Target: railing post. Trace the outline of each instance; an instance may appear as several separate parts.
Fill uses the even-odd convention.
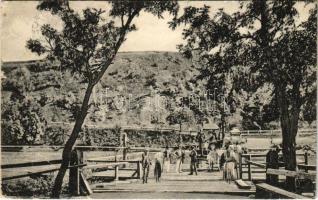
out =
[[[142,169],[141,162],[139,161],[137,161],[137,178],[140,179],[141,179]]]
[[[125,134],[123,134],[123,148],[124,146],[123,153],[123,160],[126,160],[127,158],[127,149],[128,151],[127,146],[127,135]]]
[[[248,162],[248,180],[250,181],[252,180],[251,176],[252,177],[251,165],[250,162]],[[247,161],[251,161],[251,156],[250,153],[248,158],[249,160]]]
[[[239,177],[241,180],[243,176],[242,167],[242,153],[239,153]]]
[[[70,194],[78,196],[79,194],[80,196],[80,175],[79,168],[77,167],[71,167],[69,173],[69,188]],[[81,160],[82,160],[81,156],[81,152],[78,150],[76,149],[72,151],[71,155],[70,166],[72,166],[80,164]]]
[[[124,146],[123,151],[123,160],[127,160],[127,150],[128,152],[127,143],[127,136],[125,133],[123,136],[123,148]],[[125,168],[126,166],[127,165],[122,166]]]
[[[123,160],[126,160],[127,158],[127,153],[128,149],[125,147],[124,146],[123,153]]]
[[[118,181],[119,179],[119,165],[116,165],[115,168],[115,181]]]
[[[304,161],[306,166],[308,165],[308,154],[307,150],[305,150],[304,157]],[[308,172],[308,168],[306,167],[305,168],[305,172]]]
[[[115,159],[114,157],[116,163],[117,161],[117,157],[118,149],[116,149],[115,152]]]

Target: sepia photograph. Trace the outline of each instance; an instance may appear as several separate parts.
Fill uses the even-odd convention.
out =
[[[277,0],[207,1],[193,0],[45,0],[2,0],[0,4],[1,62],[1,198],[7,199],[232,199],[316,199],[317,99],[317,1]]]

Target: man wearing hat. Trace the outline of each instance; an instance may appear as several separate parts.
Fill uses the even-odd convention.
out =
[[[202,128],[200,128],[199,132],[196,137],[196,139],[199,145],[199,150],[201,155],[203,155],[203,144],[205,141],[205,135]]]
[[[149,174],[150,164],[151,166],[151,161],[149,155],[149,150],[148,147],[142,155],[142,159],[143,175],[143,183],[147,183],[148,178]]]
[[[197,176],[197,165],[196,167],[197,159],[197,152],[194,145],[193,147],[192,145],[190,155],[191,160],[190,165],[190,174],[188,175],[193,175],[193,173],[194,171]]]

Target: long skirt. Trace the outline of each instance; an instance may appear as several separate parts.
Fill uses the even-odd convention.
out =
[[[230,182],[230,181],[234,180],[236,176],[235,169],[235,162],[231,161],[232,162],[226,162],[224,166],[224,174],[223,174],[226,181]]]
[[[163,159],[162,170],[162,172],[166,171],[164,172],[169,172],[170,170],[170,160],[168,159]]]
[[[176,161],[176,168],[175,169],[176,173],[180,173],[181,171],[181,158],[178,158]]]
[[[159,182],[161,175],[161,163],[158,161],[155,162],[154,175],[157,183],[158,182]]]

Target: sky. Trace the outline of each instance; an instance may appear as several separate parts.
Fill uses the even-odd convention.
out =
[[[0,52],[2,61],[20,61],[25,60],[40,59],[40,57],[30,52],[25,46],[27,40],[31,38],[36,39],[40,37],[39,29],[42,24],[49,23],[59,27],[60,23],[57,17],[53,16],[48,12],[38,11],[36,8],[38,1],[5,1],[1,3],[1,48]],[[169,28],[167,23],[173,18],[167,14],[164,14],[164,19],[160,19],[150,14],[142,12],[138,18],[134,19],[134,22],[139,30],[129,33],[125,42],[121,47],[119,51],[123,52],[128,51],[177,51],[176,46],[182,42],[182,26],[173,31]],[[239,10],[239,4],[235,1],[180,1],[180,10],[187,6],[196,6],[200,7],[205,4],[211,6],[211,16],[220,8],[224,8],[225,11],[231,13]],[[107,3],[99,1],[77,2],[72,1],[70,6],[76,10],[80,10],[88,7],[108,9]],[[302,3],[298,3],[297,8],[299,10],[303,10],[301,18],[308,16],[308,7],[304,7]]]

